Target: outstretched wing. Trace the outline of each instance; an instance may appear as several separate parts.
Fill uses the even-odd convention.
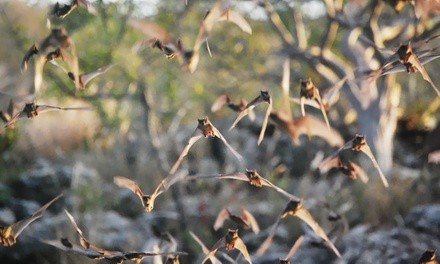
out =
[[[37,210],[30,218],[24,219],[16,223],[11,226],[11,231],[13,235],[14,233],[15,238],[18,237],[25,228],[34,221],[41,217],[50,205],[64,195],[62,194],[61,194],[56,197]]]
[[[269,101],[269,105],[266,111],[265,116],[263,121],[262,126],[258,140],[257,144],[260,145],[264,137],[264,136],[268,122],[270,114],[272,110],[272,98],[270,98]]]
[[[301,199],[289,193],[283,189],[274,184],[267,179],[260,176],[260,178],[262,181],[263,185],[269,186],[269,187],[273,188],[273,189],[286,197],[290,200],[299,200]]]
[[[249,24],[242,15],[233,10],[228,8],[220,17],[217,21],[229,21],[237,25],[243,31],[249,34],[252,34],[252,30],[250,25]]]
[[[258,223],[255,218],[247,209],[243,208],[242,207],[242,212],[241,217],[244,222],[248,225],[255,234],[257,234],[261,231],[260,230]]]
[[[175,162],[170,171],[169,174],[174,174],[177,170],[184,158],[188,153],[191,147],[200,139],[204,137],[203,132],[198,128],[196,128],[196,129],[191,136],[181,153],[177,161]]]
[[[332,128],[329,129],[325,123],[318,119],[310,115],[306,115],[306,116],[298,118],[294,120],[296,127],[298,136],[305,134],[309,136],[309,138],[313,136],[317,136],[325,140],[329,145],[334,146],[340,146],[344,144],[343,138],[340,133],[336,130]]]
[[[95,250],[95,249],[91,247],[91,243],[85,238],[82,231],[78,226],[75,220],[71,214],[65,209],[66,210],[64,210],[68,218],[72,225],[75,229],[78,235],[78,237],[80,241],[81,246],[86,249],[91,249]],[[99,251],[98,249],[97,251]]]
[[[321,163],[318,168],[321,174],[323,174],[327,173],[330,169],[334,168],[338,168],[340,164],[340,159],[338,155],[331,155],[323,161]]]
[[[212,125],[212,127],[214,131],[214,135],[220,139],[228,148],[239,161],[242,161],[243,159],[243,157],[236,151],[232,148],[221,133],[220,133],[218,129]]]
[[[355,174],[363,183],[367,183],[369,180],[369,178],[366,172],[359,166],[353,162],[349,161],[350,166],[354,169]]]
[[[144,200],[143,198],[144,194],[142,190],[140,189],[139,185],[135,182],[134,181],[122,176],[115,176],[114,179],[114,183],[118,186],[122,188],[127,188],[137,195],[141,201],[143,206],[144,206]]]
[[[40,113],[57,110],[92,110],[95,108],[91,107],[62,107],[46,105],[37,105],[37,112]]]
[[[214,102],[211,107],[211,111],[214,112],[216,112],[220,110],[227,102],[229,98],[230,97],[226,94],[221,94],[223,95],[218,96]]]
[[[268,236],[263,242],[257,250],[256,253],[257,256],[263,256],[264,254],[269,248],[272,243],[274,237],[277,229],[280,224],[281,217],[278,217],[276,222],[273,225]]]
[[[114,66],[114,64],[111,64],[101,67],[94,71],[80,75],[80,79],[81,83],[84,87],[92,80],[97,77],[105,73]]]
[[[440,96],[440,91],[431,79],[428,73],[418,58],[413,52],[410,57],[408,59],[408,63],[410,63],[416,67],[418,71],[422,74],[423,79],[430,83],[433,89],[434,89],[438,96]]]
[[[231,214],[229,210],[227,208],[223,208],[219,213],[217,216],[217,217],[213,226],[213,229],[217,231],[217,230],[223,226],[225,220],[229,218]]]
[[[297,252],[299,248],[302,244],[304,240],[304,236],[302,234],[294,243],[292,247],[286,256],[286,258],[284,259],[288,260]]]
[[[378,170],[380,177],[385,187],[389,187],[389,184],[385,176],[381,170],[370,148],[367,144],[363,144],[360,150],[367,155],[372,162],[374,167]]]
[[[237,237],[237,239],[235,241],[234,247],[242,253],[244,258],[248,263],[252,264],[252,260],[251,259],[248,251],[246,246],[243,241],[240,237]]]

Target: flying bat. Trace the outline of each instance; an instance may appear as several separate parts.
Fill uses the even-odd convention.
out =
[[[96,16],[97,12],[95,8],[89,1],[85,0],[74,0],[69,4],[64,4],[62,5],[57,2],[54,5],[49,15],[52,16],[62,19],[66,17],[68,15],[81,4],[85,6],[88,12]]]
[[[279,264],[290,264],[290,258],[297,252],[299,248],[302,244],[304,240],[304,236],[302,234],[294,243],[290,250],[284,259],[279,258]]]
[[[267,186],[275,190],[286,197],[290,200],[295,200],[299,198],[287,192],[260,175],[256,170],[248,170],[248,169],[244,172],[239,172],[227,174],[206,175],[195,176],[191,176],[187,177],[187,180],[193,180],[213,178],[224,179],[231,179],[245,181],[254,186],[257,187]]]
[[[283,131],[287,133],[291,138],[293,143],[297,146],[300,142],[299,139],[301,135],[306,134],[309,138],[309,139],[313,136],[317,136],[325,140],[329,145],[334,146],[341,146],[344,144],[344,140],[338,131],[332,128],[329,130],[326,124],[320,120],[310,115],[305,116],[292,119],[288,119],[284,114],[280,113],[271,113],[270,116],[271,120]]]
[[[269,105],[266,111],[262,126],[258,140],[258,146],[262,142],[265,132],[270,114],[272,110],[272,99],[268,91],[260,91],[260,95],[258,96],[249,103],[246,105],[244,109],[240,111],[237,117],[231,126],[229,130],[233,129],[240,120],[244,117],[249,114],[251,110],[257,106],[255,105],[257,105],[264,102],[268,103]]]
[[[335,168],[342,172],[344,174],[350,177],[350,179],[354,180],[358,177],[363,183],[367,183],[369,179],[367,174],[360,166],[355,163],[351,161],[343,162],[339,156],[332,156],[331,158],[327,159],[326,160],[324,164],[324,162],[320,164],[319,169],[322,174],[323,174],[327,173],[330,169]]]
[[[206,262],[209,259],[216,254],[216,253],[220,248],[225,247],[227,251],[229,251],[233,249],[235,249],[239,250],[242,254],[244,258],[248,263],[252,264],[252,262],[246,246],[242,240],[238,235],[238,230],[231,230],[229,229],[227,234],[215,243],[213,247],[210,250],[207,255],[202,262],[202,264]]]
[[[62,194],[61,194],[56,197],[37,210],[33,215],[28,218],[19,221],[14,224],[10,225],[11,226],[0,227],[0,243],[4,246],[11,246],[15,244],[18,236],[20,235],[27,226],[36,220],[40,218],[50,205],[64,195]]]
[[[382,172],[371,150],[366,141],[366,137],[362,135],[357,134],[354,139],[351,140],[345,144],[339,149],[334,153],[323,161],[320,166],[326,166],[324,165],[330,161],[328,160],[334,159],[334,157],[339,156],[339,155],[342,151],[350,149],[354,151],[360,151],[367,155],[370,160],[372,161],[373,165],[379,173],[381,179],[385,187],[389,187],[388,181]]]
[[[141,189],[137,183],[125,177],[119,176],[114,176],[114,183],[118,186],[122,188],[127,188],[137,195],[140,199],[145,212],[151,212],[154,208],[154,203],[156,198],[165,191],[172,185],[186,176],[186,173],[180,172],[169,176],[162,180],[151,195],[146,195]]]
[[[48,112],[48,111],[63,110],[63,111],[70,110],[91,110],[94,108],[88,107],[62,107],[46,105],[38,105],[34,102],[30,103],[26,103],[22,111],[21,111],[11,118],[4,126],[4,128],[7,128],[14,124],[19,118],[25,118],[23,117],[33,118],[37,116],[41,113]]]
[[[318,88],[315,86],[310,78],[309,78],[305,80],[301,80],[300,99],[300,103],[302,116],[305,116],[305,110],[304,106],[306,99],[311,100],[317,103],[323,115],[326,124],[329,129],[330,127],[329,122],[327,116],[326,111],[321,98]]]
[[[219,213],[216,219],[213,227],[216,231],[224,225],[224,220],[229,219],[241,226],[246,227],[244,228],[250,229],[256,234],[258,234],[260,230],[259,226],[256,220],[252,214],[247,210],[244,208],[242,208],[241,216],[233,215],[227,208],[223,208]]]
[[[239,161],[243,160],[242,156],[232,148],[223,136],[215,126],[209,121],[208,117],[204,117],[206,118],[198,119],[198,124],[184,148],[178,159],[172,167],[169,173],[172,174],[171,175],[175,173],[183,160],[183,159],[188,153],[191,147],[200,139],[204,137],[216,137],[220,139],[229,149],[232,153]]]
[[[438,264],[438,262],[436,258],[436,250],[432,250],[428,249],[422,255],[419,260],[419,264]]]
[[[233,103],[229,96],[227,94],[223,94],[219,96],[218,96],[214,102],[211,107],[211,112],[216,112],[220,110],[224,105],[226,105],[231,109],[236,112],[240,112],[244,110],[248,102],[242,98],[238,104]],[[253,121],[255,118],[255,114],[253,110],[249,110],[249,119]]]

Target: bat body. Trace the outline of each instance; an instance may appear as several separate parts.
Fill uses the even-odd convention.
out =
[[[31,217],[24,219],[12,225],[5,227],[0,227],[0,243],[4,246],[11,246],[15,244],[18,236],[20,235],[27,226],[36,220],[40,218],[50,205],[64,195],[62,194],[61,194],[56,197],[37,210]]]
[[[235,112],[240,112],[244,110],[248,103],[247,101],[242,98],[238,104],[232,102],[230,98],[227,94],[223,94],[216,98],[216,99],[211,107],[211,111],[213,112],[217,112],[218,111],[225,105],[229,108]],[[250,110],[248,116],[249,114],[249,119],[254,120],[255,118],[255,114],[253,110]]]
[[[324,105],[323,104],[319,91],[315,85],[313,83],[309,77],[307,80],[302,80],[301,82],[300,99],[301,110],[302,116],[306,116],[305,115],[304,103],[306,99],[314,101],[318,104],[321,111],[323,115],[325,121],[328,128],[330,128]]]
[[[246,227],[244,228],[250,229],[256,234],[258,234],[260,230],[259,226],[256,220],[252,214],[247,210],[244,208],[242,208],[241,216],[233,215],[227,208],[223,208],[219,213],[215,221],[214,226],[213,225],[214,230],[217,230],[223,226],[225,219],[229,219],[241,226]]]
[[[220,139],[228,148],[236,158],[240,161],[243,159],[241,155],[232,148],[223,136],[215,126],[209,121],[208,117],[204,117],[206,118],[198,119],[198,125],[185,146],[178,159],[174,164],[169,172],[171,175],[175,173],[186,155],[187,155],[191,147],[200,139],[204,137],[216,137]]]
[[[55,3],[49,15],[59,18],[59,19],[63,19],[79,6],[80,4],[84,5],[89,13],[96,15],[97,13],[96,9],[93,6],[88,0],[74,0],[69,4],[64,4],[62,5],[57,2],[58,3]]]
[[[228,230],[228,232],[224,237],[217,241],[202,262],[202,264],[206,262],[209,259],[216,254],[216,253],[220,248],[225,247],[227,251],[229,251],[235,249],[239,250],[242,254],[244,258],[248,263],[252,264],[252,262],[246,246],[242,240],[238,235],[238,230]]]

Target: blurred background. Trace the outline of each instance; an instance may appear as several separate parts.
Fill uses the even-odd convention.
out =
[[[262,231],[257,235],[246,229],[239,231],[255,263],[276,263],[279,258],[284,258],[296,239],[305,232],[307,238],[293,258],[294,263],[397,263],[416,263],[425,249],[440,249],[439,159],[440,133],[438,126],[440,98],[420,73],[394,73],[371,80],[368,76],[380,67],[403,44],[418,43],[417,52],[429,62],[424,65],[434,84],[440,84],[439,39],[432,39],[429,43],[419,42],[440,34],[440,17],[436,1],[425,1],[432,4],[411,4],[404,1],[330,1],[231,1],[230,8],[243,15],[253,29],[251,35],[228,21],[216,23],[209,35],[210,56],[204,44],[200,51],[200,61],[195,72],[191,73],[180,66],[176,58],[168,60],[159,49],[138,43],[149,38],[128,24],[128,18],[138,18],[157,23],[189,48],[193,45],[204,17],[216,1],[180,0],[159,1],[153,0],[90,1],[97,13],[92,15],[82,4],[63,19],[50,18],[52,28],[63,26],[75,43],[81,74],[112,63],[114,67],[95,79],[83,90],[76,90],[74,84],[63,71],[49,63],[44,66],[42,87],[33,93],[35,68],[32,58],[26,72],[19,71],[23,56],[33,43],[38,43],[50,34],[47,24],[49,13],[56,1],[32,1],[2,0],[0,7],[0,110],[7,111],[11,98],[17,105],[16,114],[29,102],[66,107],[91,106],[93,111],[55,111],[39,115],[33,119],[23,118],[0,134],[0,223],[7,225],[26,217],[62,191],[66,194],[43,217],[29,226],[11,248],[0,247],[1,263],[96,263],[86,257],[60,251],[37,241],[68,236],[74,241],[74,232],[62,209],[68,208],[91,241],[104,248],[129,251],[167,249],[171,234],[178,243],[172,250],[186,251],[190,255],[181,257],[181,263],[199,263],[203,256],[202,250],[188,233],[193,230],[209,248],[236,225],[230,221],[217,232],[211,226],[223,206],[238,214],[244,206],[256,217]],[[227,93],[235,103],[243,98],[250,102],[263,90],[269,91],[273,99],[275,111],[286,108],[282,89],[283,67],[286,59],[289,63],[289,93],[291,97],[300,97],[300,81],[310,77],[321,92],[343,78],[348,77],[341,89],[339,99],[327,112],[330,123],[347,143],[357,133],[364,134],[390,184],[389,188],[384,187],[370,161],[363,155],[350,155],[371,177],[367,184],[351,179],[336,169],[322,175],[317,168],[320,162],[336,150],[323,138],[301,136],[299,144],[293,144],[291,136],[270,121],[262,145],[256,146],[266,105],[255,107],[256,120],[243,119],[235,129],[227,131],[238,114],[225,107],[213,114],[210,107],[218,96]],[[139,200],[131,191],[113,185],[113,177],[120,175],[135,180],[146,193],[151,193],[168,172],[197,126],[197,118],[208,117],[230,143],[245,159],[245,167],[255,169],[264,177],[291,193],[304,199],[305,205],[341,251],[343,258],[339,259],[295,217],[283,219],[272,244],[265,255],[257,257],[256,252],[287,203],[286,198],[268,188],[259,189],[242,182],[229,180],[184,181],[176,184],[158,198],[153,213],[144,213]],[[244,171],[243,164],[239,164],[219,139],[209,138],[197,141],[180,167],[190,174],[206,175]],[[289,108],[294,118],[301,116],[300,106],[292,102]],[[306,106],[306,113],[322,119],[320,111]],[[229,255],[239,263],[245,262],[234,250]],[[161,263],[161,258],[150,258],[141,263]],[[341,216],[337,221],[329,220],[330,211]]]

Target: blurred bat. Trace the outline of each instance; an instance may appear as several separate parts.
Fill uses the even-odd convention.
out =
[[[297,145],[300,143],[299,138],[301,135],[306,134],[309,138],[309,139],[313,136],[317,136],[325,140],[329,145],[334,146],[340,146],[344,144],[344,140],[338,131],[332,128],[329,130],[325,123],[318,119],[312,116],[308,115],[292,119],[288,119],[286,116],[281,113],[271,113],[270,117],[281,130],[289,134],[294,144]]]
[[[238,104],[234,104],[231,100],[229,96],[227,94],[223,94],[216,98],[216,99],[211,107],[211,112],[216,112],[220,110],[225,104],[231,109],[236,112],[240,112],[244,110],[248,102],[242,98]],[[253,110],[249,110],[249,119],[253,121],[254,119],[255,121],[255,114]]]
[[[72,244],[67,238],[60,238],[62,239],[48,240],[42,240],[40,241],[44,243],[52,246],[64,251],[68,252],[72,252],[79,255],[83,255],[88,257],[92,259],[104,259],[104,258],[103,254],[93,250],[89,249],[85,249],[77,245]]]
[[[306,99],[311,100],[317,103],[322,113],[327,126],[330,130],[330,127],[326,113],[325,108],[321,99],[321,97],[317,88],[313,83],[309,77],[307,80],[301,80],[300,101],[301,111],[303,118],[305,115],[305,111],[304,106]]]
[[[28,63],[29,61],[33,56],[38,54],[39,50],[36,43],[34,43],[31,47],[25,54],[22,60],[21,67],[21,71],[22,73],[26,71],[28,67]]]
[[[436,259],[436,250],[432,250],[428,249],[422,255],[419,260],[419,264],[438,264],[438,261]]]
[[[244,117],[249,114],[252,109],[256,107],[256,105],[261,104],[259,103],[267,102],[269,105],[266,111],[266,113],[263,121],[262,126],[258,140],[258,146],[262,142],[265,132],[270,114],[272,110],[272,99],[268,91],[260,91],[260,95],[247,104],[245,108],[239,112],[239,114],[231,126],[229,130],[233,129],[240,120]]]
[[[91,110],[94,108],[90,107],[62,107],[46,105],[38,105],[33,102],[31,103],[26,103],[22,111],[21,111],[11,118],[4,126],[4,128],[7,128],[14,124],[19,118],[25,118],[23,117],[33,118],[37,116],[38,116],[38,114],[50,111],[59,110],[64,110],[62,111],[71,110]]]
[[[186,178],[189,180],[206,179],[210,178],[227,179],[231,179],[245,181],[256,187],[268,186],[268,187],[272,188],[289,199],[290,200],[295,200],[299,198],[287,192],[281,188],[272,183],[268,180],[259,175],[255,170],[246,170],[246,172],[239,172],[227,174],[206,175],[194,176],[190,176]]]
[[[146,195],[140,188],[137,183],[127,178],[120,176],[114,176],[114,183],[118,186],[122,188],[128,188],[140,198],[143,207],[145,212],[151,212],[154,208],[154,203],[156,198],[165,191],[172,185],[186,176],[186,173],[181,172],[171,175],[170,175],[162,180],[151,195]]]
[[[345,162],[347,163],[342,162],[340,157],[338,156],[334,156],[326,160],[324,164],[324,162],[320,164],[319,169],[322,174],[323,174],[327,173],[330,169],[335,168],[342,172],[344,174],[350,177],[350,179],[354,180],[358,177],[362,182],[367,183],[369,179],[367,173],[359,166],[353,162],[351,161]]]
[[[229,149],[236,158],[240,161],[243,159],[241,155],[232,148],[223,136],[213,124],[209,121],[208,117],[204,117],[206,118],[198,119],[198,124],[196,130],[192,134],[189,140],[183,150],[178,159],[172,167],[169,173],[174,174],[177,170],[184,158],[188,153],[193,144],[194,144],[200,139],[204,137],[216,137],[223,141],[223,142]]]
[[[333,105],[336,103],[339,97],[339,92],[348,78],[347,76],[325,89],[321,92],[320,93],[321,97],[320,102],[321,100],[321,104],[316,100],[307,98],[306,96],[305,100],[300,99],[302,98],[292,97],[289,100],[299,104],[303,104],[307,105],[311,106],[317,109],[321,109],[321,105],[326,110],[327,110]],[[301,106],[302,112],[303,110],[303,105]]]
[[[327,235],[319,225],[314,219],[310,213],[303,205],[301,200],[293,201],[294,200],[290,201],[281,215],[281,218],[284,218],[289,215],[293,215],[296,216],[306,223],[315,233],[325,241],[327,242],[327,244],[340,259],[342,257],[341,256],[338,250],[330,240],[327,236]]]
[[[85,88],[87,84],[95,78],[105,73],[114,66],[114,64],[110,64],[105,66],[104,66],[90,72],[81,74],[79,76],[79,86],[81,90]],[[50,62],[64,71],[72,81],[76,81],[73,73],[69,71],[59,64],[54,61]]]
[[[350,149],[354,151],[360,151],[367,155],[370,160],[372,161],[373,165],[379,173],[381,179],[385,187],[390,187],[386,178],[383,174],[371,150],[366,141],[366,137],[362,135],[357,134],[354,139],[348,142],[321,163],[320,167],[323,166],[325,167],[325,164],[329,162],[329,160],[335,158],[333,157],[339,156],[340,152],[344,151],[345,150]]]
[[[189,231],[190,234],[195,241],[199,244],[202,249],[202,252],[206,255],[207,255],[211,252],[209,250],[199,238],[191,231]],[[212,264],[221,264],[221,262],[213,255],[215,254],[210,254],[212,255],[207,258],[211,261]]]
[[[304,236],[302,234],[295,242],[290,250],[284,259],[281,259],[280,257],[279,262],[281,264],[290,264],[290,258],[297,252],[299,248],[302,244],[304,240]]]
[[[233,215],[227,208],[223,208],[219,213],[216,219],[213,227],[216,231],[223,226],[225,220],[229,218],[231,220],[237,224],[246,228],[246,229],[250,229],[256,234],[258,234],[260,230],[259,226],[256,220],[252,214],[247,210],[244,208],[242,208],[241,216]]]
[[[50,205],[64,195],[62,194],[61,194],[56,197],[37,210],[31,217],[21,220],[9,226],[1,227],[0,228],[0,243],[4,246],[11,246],[15,244],[17,238],[29,224],[40,218]]]
[[[94,6],[87,0],[74,0],[69,4],[64,4],[62,5],[57,2],[54,5],[49,15],[52,16],[62,19],[66,17],[68,15],[81,4],[84,5],[87,10],[90,14],[96,15],[98,13],[97,12]]]
[[[202,262],[202,264],[206,262],[209,259],[216,254],[216,253],[220,248],[225,247],[227,251],[229,251],[233,249],[236,249],[240,251],[245,259],[248,263],[252,264],[252,262],[246,246],[242,240],[238,235],[238,230],[231,230],[229,229],[227,234],[222,238],[216,242],[212,248]]]

